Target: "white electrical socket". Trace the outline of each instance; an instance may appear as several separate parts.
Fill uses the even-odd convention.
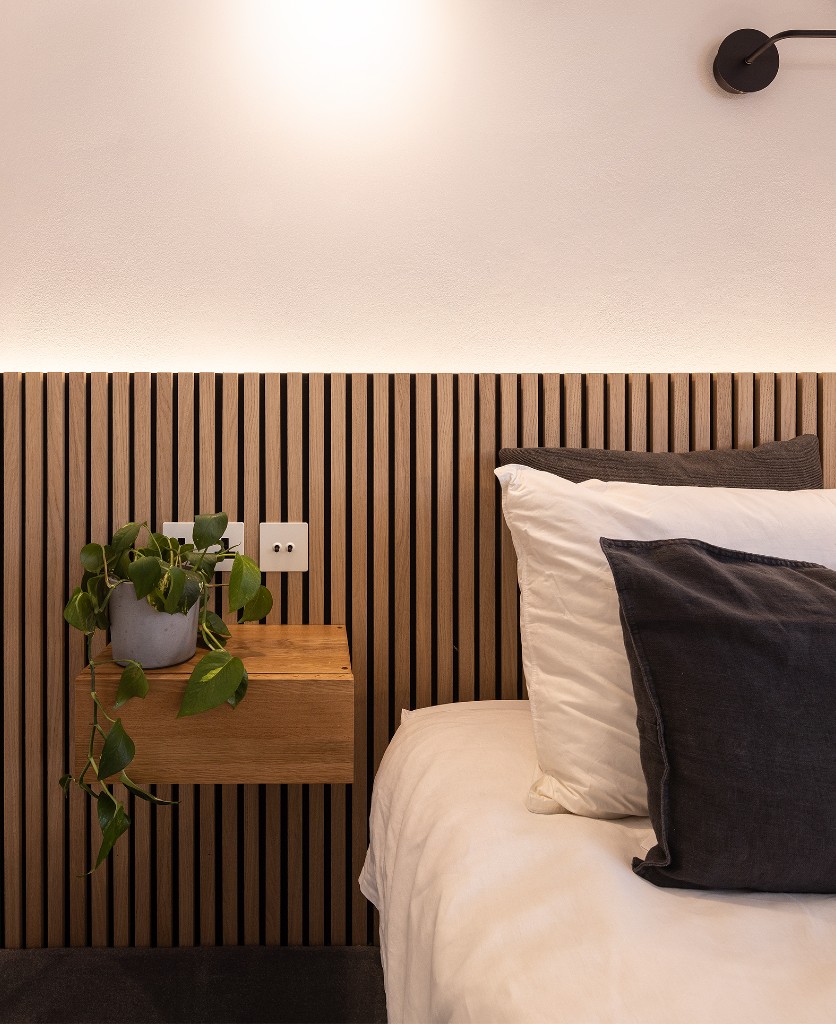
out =
[[[194,521],[184,521],[182,522],[164,522],[162,532],[166,536],[177,538],[183,543],[193,543]],[[237,553],[243,553],[244,537],[244,522],[229,522],[226,530],[222,536],[225,548],[234,548]],[[230,572],[233,564],[232,559],[225,559],[218,562],[216,566],[216,571],[225,572]]]
[[[272,522],[260,524],[260,550],[259,567],[264,572],[282,572],[287,571],[306,572],[308,568],[308,523],[284,523]]]

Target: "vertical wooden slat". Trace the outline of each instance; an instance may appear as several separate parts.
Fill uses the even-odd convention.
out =
[[[4,924],[5,945],[11,949],[24,945],[23,895],[24,889],[24,840],[21,766],[23,758],[21,729],[23,709],[21,695],[23,677],[21,663],[23,632],[20,599],[20,578],[22,567],[23,534],[21,497],[23,486],[22,445],[22,376],[8,372],[4,376],[4,464],[3,487],[4,513],[4,569],[3,576],[4,598],[3,616],[4,634],[3,665],[3,759]],[[77,798],[73,806],[78,807],[82,801]]]
[[[756,373],[754,383],[754,444],[758,445],[775,440],[775,378],[773,373]]]
[[[374,433],[373,438],[373,552],[372,563],[375,569],[371,583],[373,594],[373,626],[374,646],[372,654],[374,689],[373,701],[374,739],[373,766],[376,771],[389,740],[390,685],[389,642],[390,533],[389,524],[391,479],[389,468],[390,446],[389,379],[388,374],[378,373],[373,378]]]
[[[677,373],[670,376],[670,400],[671,450],[675,452],[685,452],[689,450],[690,444],[690,380],[687,374]]]
[[[583,447],[583,375],[576,373],[570,373],[563,376],[563,408],[564,416],[563,443],[564,447]]]
[[[195,912],[196,866],[194,862],[195,836],[195,811],[196,787],[181,785],[178,789],[178,805],[173,810],[173,826],[177,829],[178,847],[178,885],[175,911],[177,922],[177,940],[179,946],[191,946],[195,944]],[[177,499],[176,516],[179,521],[193,521],[196,514],[195,501],[195,374],[180,372],[177,378]],[[158,813],[166,813],[163,808]]]
[[[659,373],[652,373],[649,379],[650,451],[657,452],[669,450],[669,379],[667,374]]]
[[[330,621],[335,624],[345,624],[347,620],[346,586],[347,582],[346,562],[347,546],[346,519],[347,507],[347,459],[346,430],[347,418],[345,373],[331,374],[330,501]],[[346,944],[346,895],[347,887],[346,864],[346,814],[348,791],[346,786],[331,786],[330,829],[330,879],[331,883],[330,938],[332,944]]]
[[[819,415],[818,430],[822,453],[823,475],[823,487],[828,488],[836,488],[836,373],[822,373],[819,378],[819,396],[818,409]]]
[[[518,596],[515,553],[510,532],[502,518],[500,529],[500,647],[501,665],[500,692],[503,699],[512,699],[518,695],[518,661],[519,647]],[[518,380],[515,374],[502,374],[500,378],[500,447],[514,447],[518,446],[517,427],[518,396],[517,392]],[[498,501],[498,487],[495,480],[490,504],[495,509]]]
[[[222,830],[220,851],[223,868],[221,879],[221,902],[223,941],[225,945],[237,944],[239,940],[238,925],[239,891],[238,846],[238,786],[224,783],[221,787],[221,810]],[[236,374],[224,373],[222,379],[221,493],[223,508],[231,521],[237,521],[242,511],[238,506],[239,434],[238,425],[239,382]],[[234,622],[238,614],[228,609],[228,592],[224,589],[223,606],[225,621]]]
[[[324,525],[325,477],[324,448],[325,414],[325,383],[323,374],[312,374],[309,379],[308,424],[308,516],[309,524],[308,621],[319,625],[325,621]],[[325,790],[322,784],[308,786],[309,815],[308,838],[309,861],[308,868],[308,940],[311,945],[322,945],[325,938]]]
[[[352,507],[351,638],[352,669],[355,681],[355,758],[354,781],[351,788],[352,826],[351,858],[352,944],[364,944],[368,941],[366,922],[367,904],[356,882],[362,868],[367,844],[368,809],[366,788],[367,780],[366,754],[367,744],[367,627],[368,573],[367,569],[368,493],[367,469],[368,415],[367,376],[355,375],[352,381],[352,449],[351,482]]]
[[[426,707],[432,703],[432,552],[433,548],[432,537],[433,516],[432,499],[432,380],[429,374],[418,374],[415,379],[415,408],[413,428],[415,439],[415,466],[413,476],[414,491],[413,496],[415,523],[414,527],[415,559],[415,681],[416,707]]]
[[[561,374],[549,373],[543,375],[543,427],[544,431],[543,444],[548,447],[559,447],[561,443]]]
[[[130,381],[128,373],[114,373],[111,379],[111,526],[113,531],[130,521]],[[113,945],[123,947],[130,945],[130,902],[131,896],[130,837],[116,843],[112,853],[113,869]],[[124,803],[132,820],[135,814],[127,788],[114,783],[115,796]]]
[[[712,410],[713,436],[712,447],[719,449],[728,449],[732,447],[734,440],[733,377],[728,373],[719,373],[712,376]]]
[[[151,379],[148,373],[134,374],[134,446],[133,457],[134,479],[134,506],[132,514],[134,520],[154,525],[154,517],[151,502]],[[149,804],[143,800],[135,800],[134,805],[133,823],[130,831],[134,849],[134,941],[137,946],[149,946],[151,941],[152,910],[155,898],[151,888],[151,815]]]
[[[605,420],[606,412],[605,389],[605,376],[601,373],[592,373],[585,376],[585,425],[586,447],[603,449],[605,441]]]
[[[303,835],[303,798],[301,785],[287,786],[288,813],[287,826],[287,913],[288,941],[292,946],[303,942],[303,857],[302,853]],[[303,445],[303,381],[301,373],[287,374],[286,445],[287,457],[286,468],[287,505],[288,521],[301,521],[303,517],[302,449]],[[287,623],[303,623],[302,594],[302,573],[289,573],[287,580]]]
[[[752,373],[735,373],[733,379],[734,447],[739,448],[752,448],[754,439],[754,377]]]
[[[537,374],[527,373],[520,375],[520,398],[522,411],[520,445],[527,447],[535,447],[539,445],[539,382]]]
[[[265,942],[269,945],[279,945],[281,938],[281,917],[282,905],[281,882],[281,787],[277,785],[265,786],[265,861],[264,892]],[[281,520],[281,383],[279,374],[270,373],[264,377],[264,466],[265,522],[276,522]],[[274,601],[268,622],[281,623],[281,574],[274,572],[266,573],[266,585],[270,588]]]
[[[646,374],[632,373],[628,375],[628,386],[629,450],[634,451],[646,451],[648,446],[648,380]]]
[[[289,373],[287,377],[286,466],[287,492],[287,510],[288,522],[303,521],[303,467],[302,462],[303,440],[303,376],[298,373]],[[304,621],[302,601],[303,581],[302,574],[297,572],[287,573],[288,606],[287,611],[287,622],[299,624]]]
[[[260,451],[260,385],[258,373],[246,373],[243,380],[243,417],[244,433],[242,450],[244,486],[244,508],[240,510],[244,524],[244,553],[258,564],[259,555]],[[261,901],[259,869],[259,851],[261,824],[259,806],[259,786],[243,786],[243,863],[242,867],[243,889],[243,942],[249,945],[258,944],[260,937],[260,907]]]
[[[45,638],[42,614],[44,565],[41,556],[43,540],[43,470],[44,448],[43,423],[43,374],[27,373],[24,378],[25,406],[25,495],[24,542],[27,555],[24,568],[25,584],[24,615],[25,627],[23,648],[25,667],[23,698],[25,793],[25,934],[27,947],[42,947],[44,943],[44,900],[45,878],[43,854],[44,824],[42,809],[44,790],[42,729],[44,712],[42,693],[43,680],[42,659]]]
[[[65,379],[62,373],[49,373],[47,378],[47,566],[46,626],[47,644],[47,671],[46,690],[47,712],[47,824],[48,838],[47,871],[48,946],[54,947],[64,946],[66,939],[65,900],[68,866],[65,856],[67,802],[56,781],[68,768],[70,755],[64,743],[68,709],[67,670],[64,653],[66,628],[61,615],[65,601],[65,570],[67,555],[65,540],[66,513],[65,500],[65,442]]]
[[[476,459],[475,455],[476,443],[475,404],[476,382],[473,374],[459,374],[458,379],[458,461],[456,469],[456,483],[458,498],[458,661],[458,699],[464,701],[473,700],[475,695],[476,652],[475,633],[477,620],[475,584],[475,553],[477,516],[475,490]]]
[[[199,917],[200,941],[201,945],[213,945],[218,937],[216,923],[217,900],[216,873],[216,791],[213,785],[198,786],[200,855],[199,874],[200,908]],[[223,453],[216,451],[217,408],[215,375],[211,373],[201,373],[198,379],[198,403],[201,440],[199,490],[199,512],[204,513],[218,512],[216,496],[216,467],[220,467]]]
[[[411,421],[410,398],[410,377],[405,374],[396,374],[394,381],[395,396],[394,415],[394,440],[395,452],[394,465],[395,545],[394,549],[395,607],[394,635],[395,643],[395,721],[398,725],[401,710],[410,708],[410,638],[411,628],[410,563],[412,546],[410,516],[411,486],[410,433]]]
[[[437,682],[436,703],[443,704],[453,701],[453,670],[454,648],[453,619],[454,557],[453,543],[455,506],[454,501],[453,455],[454,449],[453,396],[453,374],[440,374],[437,378],[437,490],[434,514],[436,525],[435,555],[437,588],[436,601],[436,666],[435,675]],[[376,676],[375,686],[380,686]]]
[[[90,509],[90,525],[89,540],[104,543],[109,539],[107,527],[110,455],[108,449],[108,383],[107,374],[97,372],[90,375],[90,474],[89,487]],[[92,937],[93,946],[104,946],[108,945],[109,890],[107,867],[94,870],[90,878]],[[94,861],[101,839],[101,834],[94,808],[90,813],[91,854]],[[99,631],[94,635],[92,647],[94,659],[100,654],[106,644],[105,636]]]
[[[798,387],[797,402],[798,426],[800,434],[815,434],[818,429],[818,379],[815,373],[804,372],[799,374],[797,378]]]
[[[496,568],[497,556],[496,479],[494,475],[497,451],[496,379],[493,374],[480,374],[478,379],[479,413],[478,441],[479,449],[479,489],[477,503],[479,514],[479,593],[478,597],[479,615],[479,678],[476,699],[495,699],[498,695],[496,672]]]
[[[611,450],[625,450],[627,443],[627,403],[626,376],[622,373],[613,373],[606,376],[606,447]]]
[[[173,455],[174,428],[173,409],[173,378],[171,373],[159,373],[156,378],[156,499],[155,516],[156,530],[162,531],[163,523],[174,518],[173,481],[174,468]],[[173,833],[172,808],[162,805],[151,808],[156,824],[156,945],[167,948],[173,944],[174,907],[173,870]],[[165,801],[173,798],[171,785],[156,786],[156,794]]]
[[[711,378],[709,373],[702,373],[691,376],[691,434],[690,445],[692,450],[699,451],[709,450],[711,446]]]
[[[795,373],[781,372],[776,375],[777,440],[785,440],[793,438],[797,435],[797,382]]]

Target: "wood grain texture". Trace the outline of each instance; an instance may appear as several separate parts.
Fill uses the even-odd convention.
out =
[[[43,698],[45,641],[41,611],[44,594],[44,575],[48,566],[43,545],[44,535],[43,508],[43,463],[45,455],[43,423],[44,411],[44,379],[40,373],[28,373],[24,379],[25,435],[24,484],[24,542],[27,555],[23,565],[24,599],[23,614],[26,625],[23,648],[23,734],[25,798],[25,934],[27,947],[40,947],[45,944],[46,896],[46,878],[43,851],[45,821],[42,811],[47,780],[44,773],[43,752],[44,704]]]
[[[179,475],[175,480],[175,474],[179,468],[179,451],[176,444],[174,412],[174,379],[171,373],[159,373],[156,378],[156,409],[154,422],[156,441],[156,471],[155,480],[156,508],[154,521],[159,531],[166,520],[173,520],[176,513],[174,502],[175,486],[179,491]],[[156,945],[167,948],[173,945],[175,909],[174,898],[173,821],[174,815],[167,808],[154,805],[151,810],[156,825],[156,893]],[[164,784],[156,787],[156,793],[162,800],[172,800],[173,793],[170,785]],[[143,773],[143,779],[136,775],[136,781],[154,782],[181,781],[163,776],[153,779]],[[127,722],[133,708],[127,704],[122,711],[129,732]],[[137,737],[141,747],[144,742],[141,737]],[[136,771],[138,765],[134,762],[131,767]]]
[[[65,840],[67,829],[68,802],[55,782],[66,770],[65,740],[70,702],[66,661],[66,628],[61,614],[67,597],[65,581],[67,550],[65,535],[66,515],[65,489],[66,469],[65,441],[66,380],[63,374],[54,373],[47,376],[46,467],[46,494],[47,589],[45,609],[47,741],[46,781],[47,803],[47,940],[50,947],[63,947],[68,940],[65,906],[67,887],[65,856]],[[130,892],[129,888],[122,888],[122,893]]]
[[[130,504],[130,376],[126,373],[116,373],[111,376],[111,451],[110,512],[111,530],[131,521]],[[112,856],[113,867],[112,886],[113,945],[119,947],[130,945],[131,876],[130,863],[130,841],[116,844]],[[116,784],[115,791],[127,808],[130,816],[133,812],[133,801],[125,787]],[[181,891],[181,906],[188,902],[188,894]]]
[[[233,779],[237,783],[351,782],[354,768],[354,688],[344,627],[232,626],[227,650],[248,665],[249,685],[246,700],[234,710],[226,705],[203,714],[176,719],[188,676],[205,652],[200,649],[190,661],[170,668],[147,670],[151,690],[143,700],[130,702],[119,711],[126,730],[136,743],[137,753],[131,765],[131,777],[140,784],[216,784]],[[89,687],[88,678],[83,672],[75,681],[77,713],[75,767],[82,768],[86,754],[83,730],[88,717],[84,698]],[[97,691],[107,707],[114,704],[120,675],[119,667],[110,663],[97,672]]]
[[[23,445],[23,382],[21,374],[4,374],[3,403],[4,429],[3,466],[4,563],[3,646],[3,905],[4,946],[17,949],[25,944],[23,904],[24,900],[24,840],[22,796],[23,718],[22,690],[24,677],[22,660],[25,625],[21,603],[20,577],[22,569],[23,509],[21,498],[23,487],[22,449]]]
[[[131,517],[134,521],[154,523],[152,500],[152,381],[149,374],[135,374],[133,378],[133,506]],[[132,826],[130,834],[134,858],[134,945],[149,946],[152,939],[152,923],[156,916],[155,902],[156,893],[152,885],[152,870],[154,863],[151,840],[151,808],[145,800],[134,800],[132,804]],[[214,840],[211,848],[207,848],[207,856],[211,856],[214,849]]]
[[[3,530],[5,549],[3,636],[3,887],[0,914],[3,945],[121,945],[247,943],[351,943],[375,941],[376,920],[355,884],[365,852],[372,778],[404,708],[453,701],[522,695],[515,564],[501,515],[494,469],[500,444],[582,445],[637,450],[701,450],[818,433],[826,484],[836,486],[836,374],[748,373],[459,375],[7,374],[3,377]],[[355,782],[190,785],[171,776],[179,806],[152,810],[142,801],[129,801],[134,826],[105,870],[84,878],[100,834],[84,799],[75,792],[66,801],[53,781],[69,764],[89,697],[71,686],[86,664],[82,638],[60,619],[67,592],[80,579],[79,547],[128,520],[186,519],[222,507],[245,522],[245,551],[256,554],[259,521],[309,521],[310,567],[308,574],[268,575],[275,599],[270,625],[345,625],[357,682],[351,699],[353,756],[344,755]],[[286,681],[301,683],[292,644],[264,653],[246,650],[255,685],[280,661]],[[325,709],[284,743],[285,752],[323,728],[327,750],[337,731]],[[311,691],[301,690],[284,710],[275,699],[264,709],[290,731]],[[326,647],[316,652],[327,676],[342,672]],[[41,552],[41,560],[21,559],[22,542]],[[102,669],[102,687],[114,686],[115,675]],[[198,751],[219,737],[212,728]],[[230,619],[226,601],[216,607]]]
[[[196,868],[194,854],[196,834],[196,788],[191,785],[179,785],[175,795],[178,801],[173,823],[177,837],[177,884],[178,898],[174,903],[177,944],[181,946],[193,946],[196,941],[195,923],[197,895]],[[178,373],[176,386],[177,406],[176,433],[177,471],[176,477],[177,491],[176,507],[173,511],[178,521],[191,521],[200,510],[195,507],[196,458],[195,447],[195,376],[191,373]]]

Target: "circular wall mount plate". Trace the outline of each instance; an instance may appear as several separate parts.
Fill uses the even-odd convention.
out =
[[[779,57],[777,49],[774,44],[750,65],[745,63],[745,58],[770,39],[767,35],[755,29],[742,29],[734,32],[724,39],[719,48],[713,67],[714,75],[717,82],[725,91],[735,94],[757,92],[767,87],[776,77],[779,67]]]

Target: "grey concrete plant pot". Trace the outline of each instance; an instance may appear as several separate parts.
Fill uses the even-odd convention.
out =
[[[120,664],[135,660],[145,669],[164,667],[187,661],[195,653],[198,627],[199,602],[195,603],[186,614],[158,612],[145,598],[137,599],[132,583],[122,583],[115,588],[109,602],[113,660]]]

